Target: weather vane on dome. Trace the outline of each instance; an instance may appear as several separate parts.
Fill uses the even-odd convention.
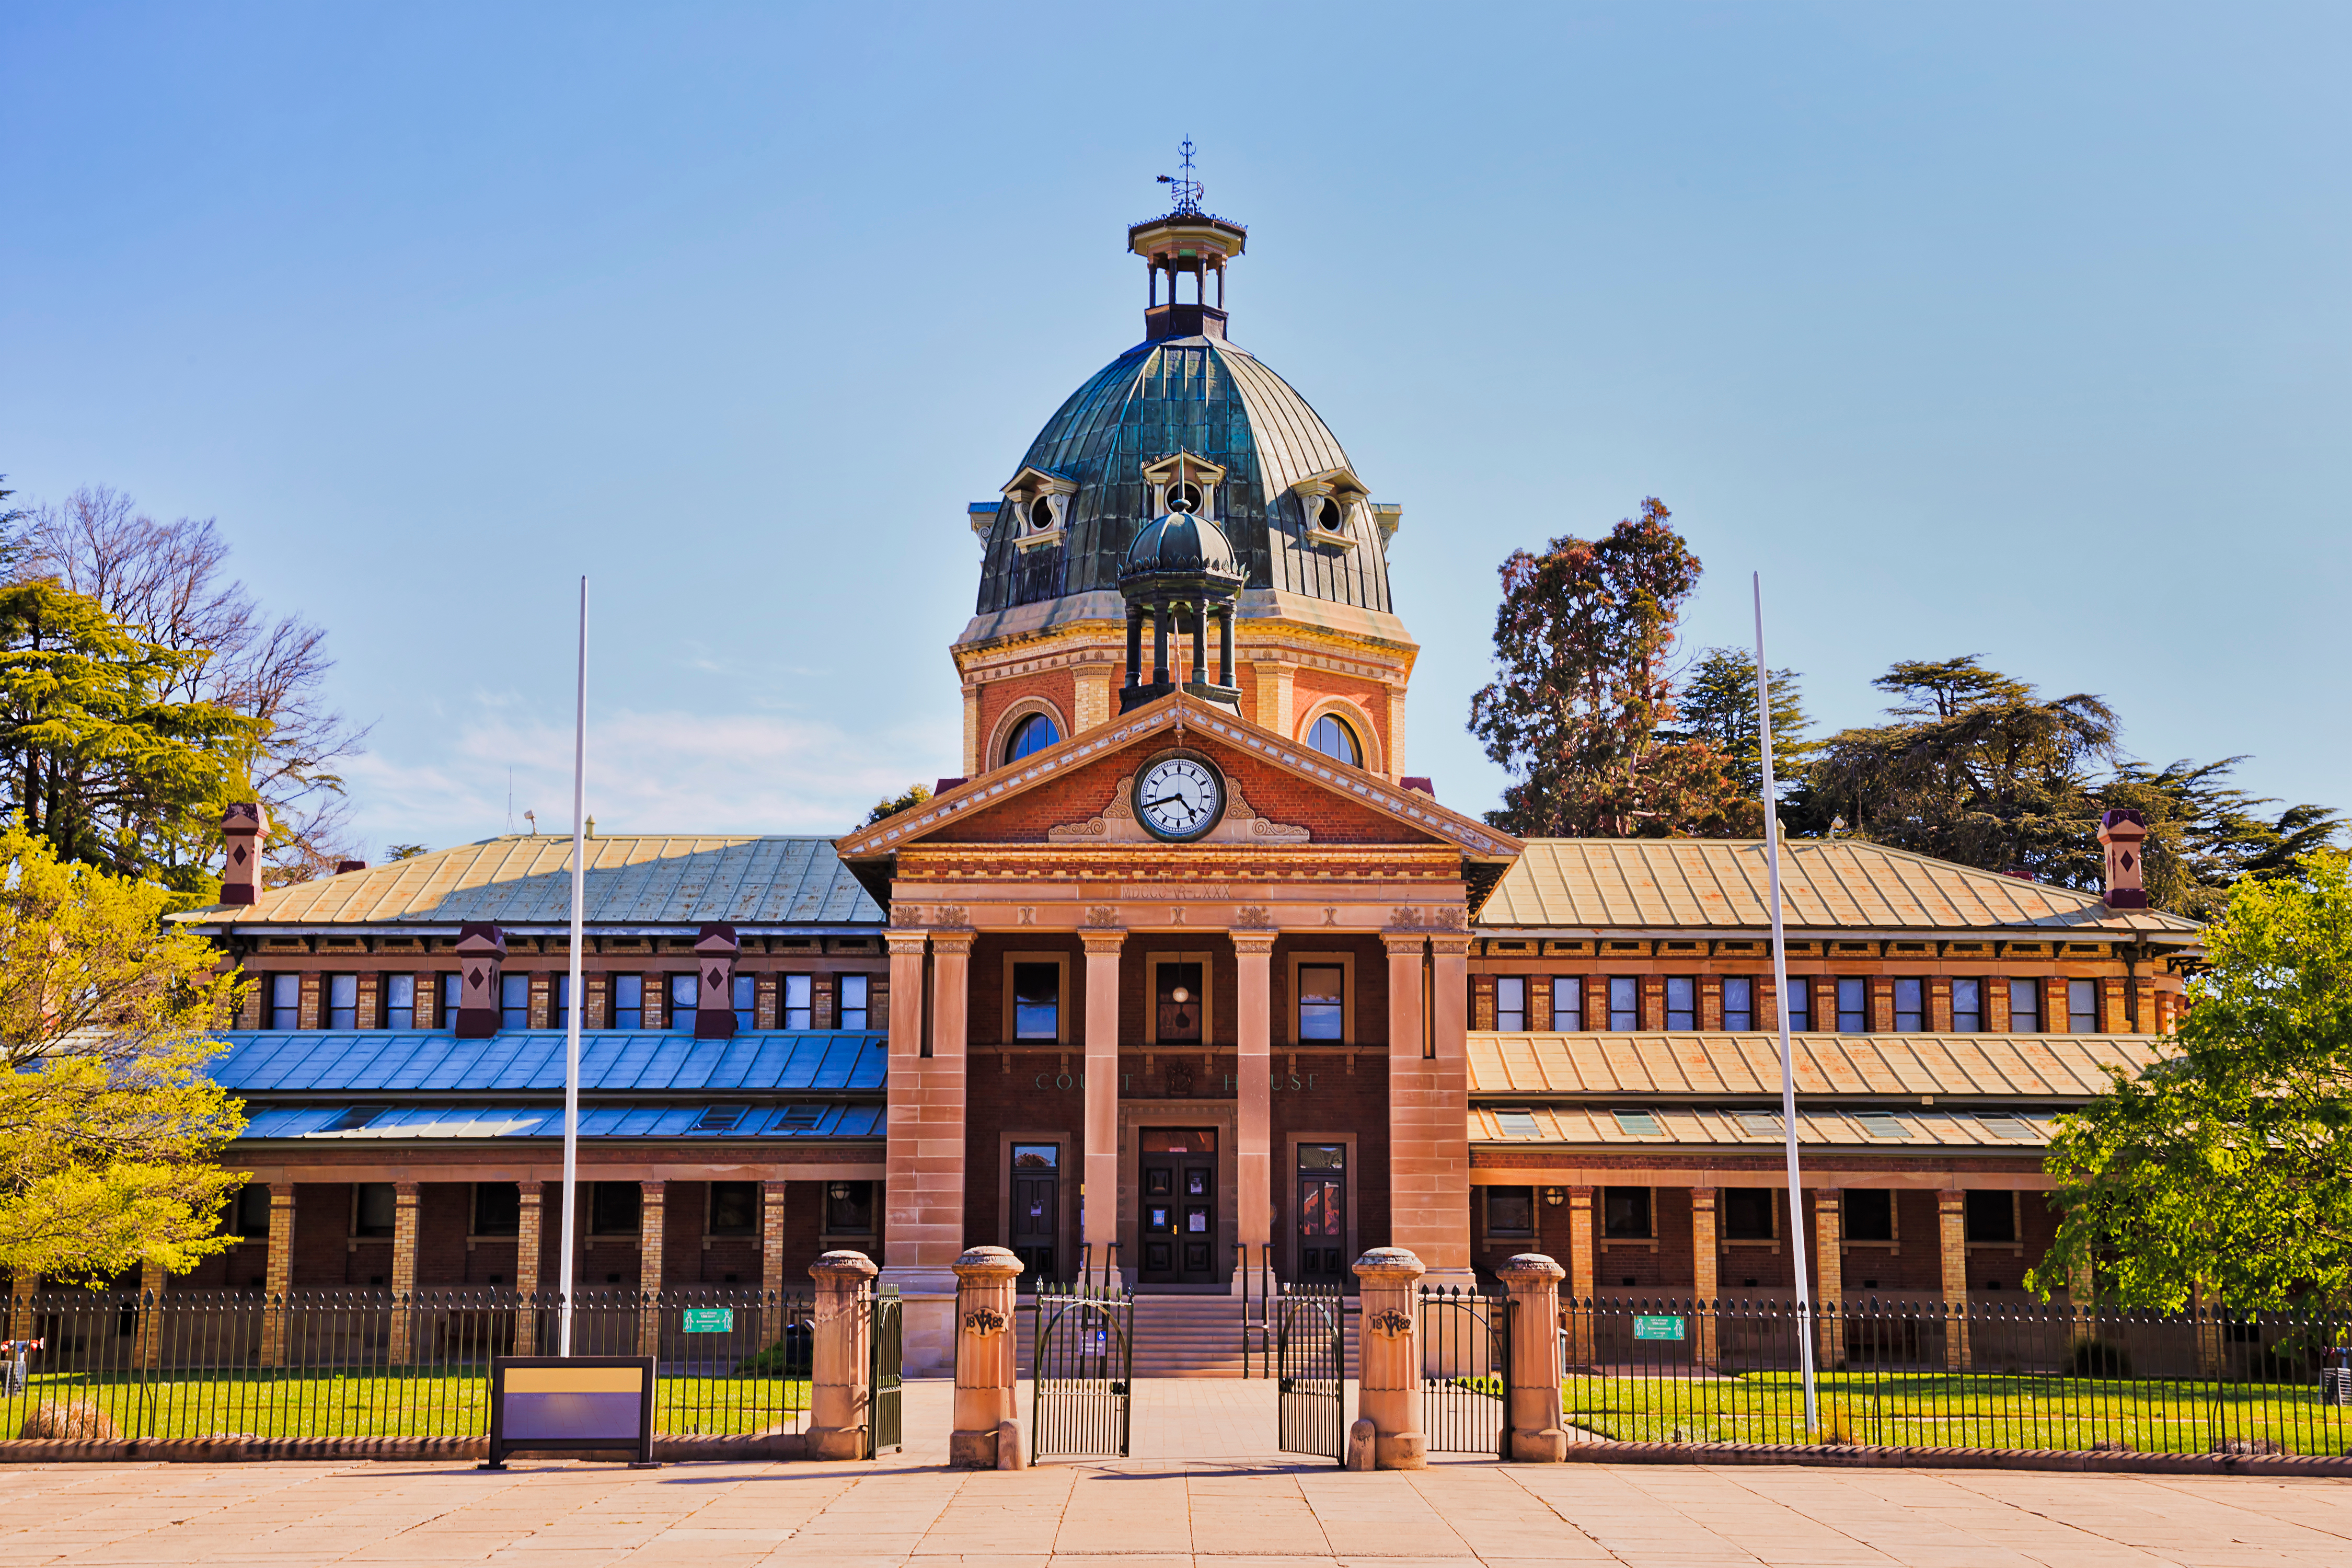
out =
[[[1179,215],[1199,215],[1202,210],[1201,204],[1204,192],[1204,186],[1194,178],[1193,155],[1196,145],[1188,135],[1181,144],[1181,163],[1179,175],[1160,174],[1156,181],[1171,186],[1173,202],[1172,213]]]

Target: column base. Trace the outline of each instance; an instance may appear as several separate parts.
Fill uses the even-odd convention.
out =
[[[959,1430],[950,1433],[948,1463],[950,1468],[993,1470],[999,1468],[1000,1431],[995,1427],[978,1430]]]
[[[866,1432],[863,1426],[843,1427],[810,1426],[805,1433],[807,1458],[814,1460],[855,1460],[866,1458]]]
[[[1508,1457],[1512,1462],[1557,1463],[1565,1461],[1568,1446],[1568,1435],[1559,1428],[1530,1430],[1514,1428],[1509,1434]]]
[[[1418,1431],[1377,1436],[1374,1444],[1374,1465],[1377,1469],[1422,1469],[1427,1467],[1425,1436]]]

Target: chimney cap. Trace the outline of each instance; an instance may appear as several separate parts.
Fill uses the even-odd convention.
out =
[[[341,859],[337,862],[335,874],[340,875],[369,869],[369,862],[364,859]]]
[[[506,943],[501,927],[492,922],[467,922],[460,925],[457,941],[457,950],[461,953],[488,952],[501,956],[506,952]]]
[[[2103,842],[2116,837],[2130,838],[2144,837],[2146,834],[2146,821],[2143,813],[2137,809],[2120,808],[2106,811],[2103,815],[2097,837]]]
[[[734,926],[726,922],[708,922],[701,925],[695,946],[698,953],[732,953],[740,952],[740,943]]]
[[[227,833],[261,832],[267,827],[266,813],[257,802],[236,802],[227,804],[224,811],[223,828]]]

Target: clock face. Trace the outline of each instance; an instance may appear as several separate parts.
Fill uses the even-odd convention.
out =
[[[1137,815],[1149,830],[1163,838],[1181,840],[1198,837],[1212,829],[1221,818],[1224,803],[1222,780],[1211,765],[1188,756],[1171,756],[1153,763],[1139,776],[1134,792]]]

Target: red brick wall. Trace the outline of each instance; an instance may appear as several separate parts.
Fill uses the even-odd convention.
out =
[[[1301,722],[1325,698],[1339,697],[1351,700],[1355,707],[1349,715],[1351,727],[1361,728],[1367,717],[1377,741],[1378,758],[1384,759],[1393,755],[1392,737],[1389,730],[1389,698],[1387,689],[1379,683],[1307,666],[1296,667],[1292,683],[1292,713]],[[1369,753],[1365,759],[1368,766],[1377,759]],[[1244,705],[1244,712],[1255,712],[1255,709]]]
[[[1356,1137],[1355,1203],[1358,1246],[1365,1249],[1390,1244],[1391,1221],[1389,1183],[1389,1131],[1387,1060],[1384,1051],[1355,1052],[1351,1072],[1344,1052],[1304,1049],[1296,1053],[1297,1068],[1290,1066],[1292,1053],[1277,1049],[1273,1059],[1278,1090],[1270,1100],[1274,1230],[1282,1268],[1290,1268],[1290,1254],[1281,1246],[1297,1222],[1296,1170],[1289,1165],[1288,1139],[1294,1135],[1353,1132]]]

